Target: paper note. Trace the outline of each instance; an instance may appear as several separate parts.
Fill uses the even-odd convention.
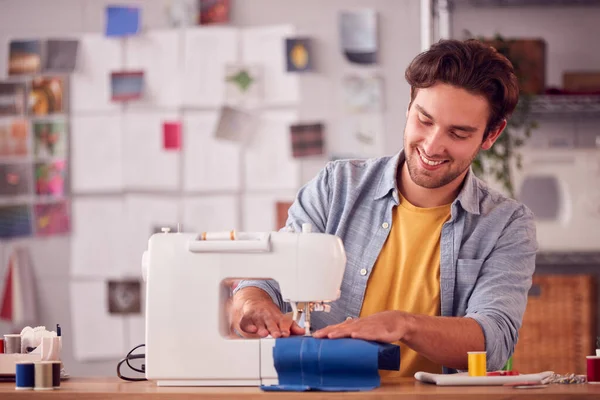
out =
[[[343,83],[344,100],[346,111],[352,113],[383,112],[383,83],[381,77],[371,76],[349,75],[343,78]]]
[[[123,163],[125,183],[127,189],[135,190],[139,189],[158,190],[176,190],[179,186],[179,152],[168,151],[163,148],[163,128],[162,124],[164,120],[179,120],[179,115],[174,112],[158,112],[148,113],[131,111],[124,115],[123,134]]]
[[[182,39],[182,33],[178,30],[158,30],[148,32],[143,35],[128,39],[126,46],[126,70],[144,70],[144,97],[139,101],[131,104],[131,108],[152,108],[161,107],[173,109],[181,105],[181,88],[180,84],[182,71],[181,64],[181,56],[180,52]]]
[[[31,75],[39,73],[41,71],[42,63],[42,43],[38,40],[16,40],[9,43],[9,58],[8,75]]]
[[[224,104],[226,92],[226,65],[238,63],[238,47],[239,33],[237,29],[225,27],[211,27],[210,29],[202,28],[189,28],[184,31],[184,51],[182,83],[183,99],[184,105],[188,107],[219,107]]]
[[[254,231],[269,232],[281,229],[279,218],[284,214],[283,208],[285,208],[285,217],[287,220],[287,208],[284,206],[280,206],[278,211],[278,203],[291,203],[295,198],[296,192],[291,190],[285,191],[274,191],[273,193],[257,194],[244,194],[243,211],[244,218],[243,229],[246,231]]]
[[[97,112],[118,110],[121,105],[111,102],[111,72],[123,70],[123,45],[121,41],[106,38],[98,34],[86,34],[81,36],[77,59],[77,68],[70,76],[70,88],[71,95],[69,103],[72,113],[76,115],[82,112]]]
[[[0,85],[0,117],[23,115],[26,111],[27,91],[25,83],[14,83],[2,82]]]
[[[352,157],[365,158],[383,156],[385,153],[385,135],[383,119],[383,115],[378,113],[350,115],[345,117],[342,126],[342,137],[338,139],[337,146],[334,147],[334,153],[349,155]]]
[[[199,6],[199,16],[198,21],[200,25],[205,25],[225,23],[229,22],[230,14],[230,0],[198,0]]]
[[[17,205],[0,206],[0,238],[9,238],[30,236],[32,233],[32,220],[31,209],[28,205],[22,204]]]
[[[29,114],[37,116],[42,116],[50,114],[55,114],[67,112],[64,99],[64,79],[59,77],[37,77],[32,82],[31,89],[29,95]]]
[[[123,201],[120,196],[99,198],[85,197],[75,198],[72,203],[72,230],[71,253],[71,276],[77,278],[98,278],[119,276],[125,269],[126,261],[124,255],[124,248],[128,243],[123,222],[126,218]]]
[[[185,232],[195,232],[200,233],[210,231],[229,231],[233,229],[240,230],[239,213],[237,196],[230,196],[210,196],[186,197],[183,201],[183,226]]]
[[[21,159],[29,154],[29,133],[27,120],[21,119],[0,119],[0,157],[10,157],[14,159]]]
[[[240,162],[241,152],[239,144],[234,142],[215,138],[214,134],[219,116],[219,112],[208,111],[204,112],[186,112],[184,118],[184,150],[183,185],[186,192],[236,191],[240,189],[240,179],[241,171]]]
[[[31,163],[24,163],[0,164],[0,196],[19,196],[31,194],[33,191],[32,178],[33,180],[33,169]]]
[[[37,160],[41,160],[53,158],[65,158],[67,155],[67,124],[66,119],[62,118],[45,121],[33,121],[32,126],[34,138],[34,155]]]
[[[166,150],[180,150],[181,146],[181,122],[163,122],[163,148]]]
[[[257,65],[241,65],[234,64],[230,65],[226,65],[225,86],[225,104],[232,107],[253,108],[260,106],[264,95],[264,83],[262,67]]]
[[[287,223],[289,209],[293,203],[292,201],[277,201],[275,206],[276,210],[276,225],[272,228],[276,231],[286,226],[286,221]]]
[[[134,279],[128,278],[126,279],[110,279],[107,281],[108,291],[108,312],[113,315],[118,314],[118,315],[141,314],[141,283],[139,279]]]
[[[92,282],[71,282],[70,287],[71,320],[73,332],[69,336],[73,349],[75,359],[79,361],[110,360],[122,358],[130,350],[125,347],[124,321],[122,316],[109,314],[107,308],[108,299],[107,286],[104,281],[96,281]]]
[[[72,165],[72,174],[71,189],[74,194],[89,193],[118,192],[123,191],[123,149],[122,136],[123,132],[120,114],[101,116],[73,116],[71,120],[71,141],[72,151],[71,155]]]
[[[310,38],[286,38],[286,63],[288,72],[305,72],[313,70],[313,63],[312,44]]]
[[[66,160],[57,160],[49,162],[35,164],[35,181],[36,195],[41,196],[47,196],[60,197],[65,194],[65,184],[67,168]]]
[[[105,30],[106,36],[113,37],[117,37],[134,35],[138,33],[140,29],[140,25],[141,13],[139,8],[127,6],[108,6],[106,9],[106,28]]]
[[[294,36],[294,28],[290,25],[246,28],[242,32],[242,63],[250,65],[255,64],[263,66],[264,88],[264,101],[263,106],[273,106],[296,105],[300,98],[298,74],[287,72],[285,38]]]
[[[69,206],[67,202],[61,201],[62,202],[50,203],[42,203],[34,204],[35,232],[36,236],[50,236],[68,233],[70,230],[70,225]]]
[[[341,49],[347,60],[352,63],[363,64],[375,64],[377,61],[378,43],[377,32],[377,11],[373,9],[362,9],[364,10],[342,11],[339,15],[339,32]]]
[[[293,157],[297,158],[306,157],[324,154],[324,137],[323,130],[324,128],[322,123],[316,123],[312,124],[294,124],[290,126],[291,140]]]
[[[125,198],[125,211],[126,217],[121,225],[127,237],[126,258],[126,267],[123,272],[128,276],[133,277],[141,276],[141,263],[143,252],[148,249],[148,241],[154,232],[157,226],[167,226],[176,228],[178,223],[182,222],[180,219],[180,202],[178,198],[174,197],[165,197],[146,195],[127,195]],[[171,232],[176,232],[175,228]]]
[[[51,39],[46,42],[46,51],[44,71],[52,73],[57,72],[69,73],[75,70],[76,67],[77,55],[79,44],[79,40],[63,40]]]
[[[248,190],[262,190],[299,189],[300,167],[299,161],[293,158],[289,129],[290,125],[297,122],[297,113],[293,111],[269,111],[263,113],[260,119],[259,126],[246,150],[245,181]]]
[[[254,114],[240,109],[227,106],[221,108],[218,122],[216,127],[214,136],[219,139],[223,140],[234,141],[240,143],[250,140],[257,126],[258,121]]]
[[[120,71],[120,72],[111,72],[111,99],[113,102],[130,101],[143,99],[145,86],[144,71]]]

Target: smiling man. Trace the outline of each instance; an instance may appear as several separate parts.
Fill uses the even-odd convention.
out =
[[[310,182],[301,189],[289,212],[287,226],[299,232],[303,223],[312,223],[313,230],[337,235],[343,240],[347,254],[347,263],[339,299],[333,303],[330,313],[312,313],[313,337],[322,338],[352,337],[400,344],[402,353],[401,371],[380,371],[384,382],[419,371],[438,372],[468,368],[467,351],[487,351],[488,371],[501,368],[514,351],[534,270],[537,245],[533,215],[524,205],[491,189],[474,175],[470,167],[478,152],[488,150],[500,136],[518,100],[519,89],[511,62],[492,48],[474,40],[464,41],[445,40],[415,58],[406,70],[406,78],[412,89],[404,134],[404,148],[395,156],[364,160],[337,161],[330,163]],[[279,337],[304,333],[285,313],[289,308],[282,300],[277,283],[270,281],[244,281],[237,287],[233,300],[232,325],[241,336]]]

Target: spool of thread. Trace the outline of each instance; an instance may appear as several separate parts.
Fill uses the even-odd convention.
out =
[[[33,390],[35,383],[35,367],[33,362],[29,361],[22,361],[16,363],[16,370],[15,379],[16,385],[15,390]]]
[[[4,351],[6,354],[10,354],[21,353],[21,338],[20,334],[5,334],[4,337]]]
[[[52,361],[52,383],[54,388],[57,389],[60,387],[60,383],[61,379],[60,375],[61,369],[61,361]]]
[[[587,356],[587,379],[588,383],[593,383],[600,384],[600,356]]]
[[[486,376],[487,371],[486,366],[487,361],[486,356],[486,352],[468,352],[468,372],[469,376]]]
[[[202,232],[201,236],[201,240],[236,240],[237,238],[237,233],[234,229],[230,231],[220,232]]]
[[[4,339],[2,338],[0,338],[0,354],[4,353]]]
[[[46,361],[35,362],[35,383],[34,390],[53,390],[52,362]]]

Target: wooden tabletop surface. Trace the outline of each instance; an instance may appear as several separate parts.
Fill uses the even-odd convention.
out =
[[[600,399],[600,385],[590,384],[554,384],[538,389],[517,389],[509,387],[442,387],[418,382],[411,378],[407,378],[399,384],[382,386],[372,391],[360,392],[263,392],[257,387],[157,387],[154,382],[127,382],[114,378],[72,378],[61,383],[60,389],[49,391],[16,391],[14,382],[0,382],[0,398],[4,400],[34,398],[77,399],[125,399],[137,399],[141,400],[165,398],[174,399],[245,399],[249,400],[268,399],[328,399],[332,398],[357,399],[370,398],[379,400],[390,399],[431,398],[449,400],[481,399],[488,400],[502,399],[541,398],[545,400],[558,399]]]

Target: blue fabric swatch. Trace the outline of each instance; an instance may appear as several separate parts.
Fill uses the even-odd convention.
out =
[[[135,7],[120,6],[110,6],[106,8],[106,36],[112,36],[116,37],[134,35],[138,33],[140,24],[140,9]]]
[[[370,390],[380,386],[379,369],[398,370],[400,365],[400,349],[396,345],[373,342],[356,339],[320,339],[309,337],[290,337],[276,340],[273,350],[274,365],[278,375],[279,384],[270,386],[260,386],[263,391],[306,391],[310,390],[331,391],[359,391]]]

